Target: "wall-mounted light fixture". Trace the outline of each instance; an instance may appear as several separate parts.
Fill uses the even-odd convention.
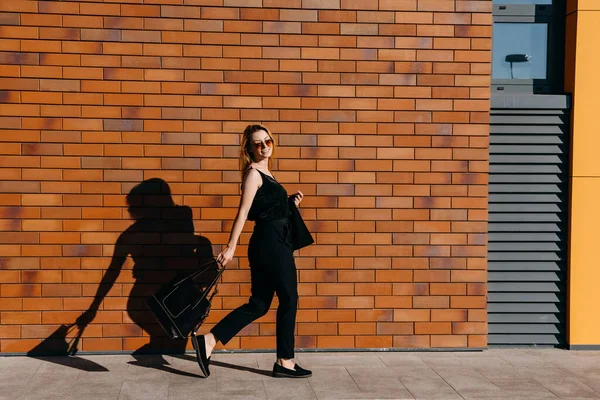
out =
[[[531,58],[531,55],[525,54],[510,54],[505,57],[505,61],[510,63],[511,79],[514,79],[513,68],[513,63],[529,62]]]

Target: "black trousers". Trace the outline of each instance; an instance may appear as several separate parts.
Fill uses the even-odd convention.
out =
[[[266,314],[276,293],[279,301],[276,324],[277,358],[290,359],[294,357],[294,336],[298,299],[296,267],[290,242],[289,219],[284,219],[256,225],[249,243],[248,252],[251,274],[251,295],[249,302],[232,311],[215,326],[211,331],[216,338],[224,344],[228,343],[238,332],[253,321]]]

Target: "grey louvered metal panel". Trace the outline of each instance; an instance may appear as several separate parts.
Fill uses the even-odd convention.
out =
[[[495,313],[490,315],[489,320],[490,322],[499,323],[531,323],[532,321],[538,323],[563,323],[565,319],[560,319],[557,314],[548,314],[544,313],[540,314],[531,313],[523,314],[499,313]]]
[[[490,153],[490,163],[530,164],[554,164],[561,163],[560,157],[551,154],[549,155],[519,155],[505,154],[497,155],[499,154]]]
[[[560,126],[546,125],[492,125],[490,128],[490,132],[492,135],[497,134],[546,134],[561,135],[564,133]]]
[[[501,271],[505,272],[510,271],[560,271],[561,269],[559,262],[526,262],[521,260],[517,261],[488,261],[488,271]]]
[[[490,213],[519,212],[530,212],[534,211],[542,213],[556,214],[561,213],[561,209],[560,205],[556,204],[534,204],[512,203],[505,204],[493,203],[495,204],[489,203],[489,209]]]
[[[519,117],[528,116],[536,117],[555,116],[563,118],[567,115],[565,113],[563,110],[533,109],[511,109],[497,110],[491,109],[491,115],[498,116],[507,117],[512,116],[516,116],[515,120],[519,120],[518,116]]]
[[[563,316],[557,305],[552,303],[517,303],[493,303],[488,305],[488,312],[489,314],[488,319],[504,315],[507,313],[518,313],[526,315],[529,314],[544,313],[544,315]]]
[[[526,203],[560,203],[561,199],[557,196],[553,194],[512,194],[508,195],[504,194],[496,194],[490,192],[490,202]]]
[[[562,151],[559,145],[527,145],[523,144],[511,145],[500,145],[496,144],[490,146],[490,151],[495,154],[527,154],[525,155],[534,154],[562,154]]]
[[[535,335],[515,334],[488,334],[488,345],[533,345],[562,346],[564,343],[564,334],[557,335],[553,334],[543,335],[539,334]]]
[[[526,213],[519,214],[513,213],[507,213],[503,214],[494,214],[493,219],[491,217],[488,221],[499,222],[522,222],[526,221],[537,222],[560,222],[560,217],[554,214],[546,214],[542,213],[538,214]]]
[[[516,95],[495,93],[491,99],[492,112],[496,113],[500,111],[509,112],[513,110],[517,110],[521,112],[532,112],[539,111],[543,112],[554,111],[562,111],[569,108],[571,101],[570,97],[567,95],[543,94],[527,95],[522,94]],[[539,12],[539,8],[530,5],[530,15],[537,15]],[[500,10],[500,5],[494,5],[494,15],[508,12]],[[514,7],[522,8],[524,6],[515,5],[511,5],[510,8],[504,10],[514,10]],[[510,12],[514,14],[514,11],[508,11]],[[535,83],[531,82],[532,86]]]
[[[524,292],[501,292],[497,293],[488,293],[488,301],[495,302],[512,302],[517,303],[526,302],[549,303],[558,303],[562,301],[560,297],[555,293],[546,293]]]
[[[494,261],[519,261],[523,262],[530,261],[563,261],[564,259],[560,255],[553,253],[533,252],[501,252],[497,251],[495,252],[488,252],[488,259]]]
[[[491,124],[509,124],[516,125],[520,124],[543,125],[559,125],[564,123],[560,116],[556,115],[497,115],[491,114]]]
[[[560,193],[564,190],[560,186],[552,184],[543,184],[539,185],[533,184],[489,184],[489,193],[532,193]]]
[[[506,182],[514,183],[561,183],[560,178],[555,174],[542,175],[538,174],[524,174],[520,175],[512,174],[495,174],[490,176],[489,183],[508,183]]]
[[[489,289],[499,293],[506,292],[526,292],[530,294],[533,293],[560,293],[561,289],[556,283],[550,282],[491,282],[487,284]]]
[[[496,323],[489,327],[488,333],[507,334],[513,333],[520,334],[559,334],[560,330],[557,328],[556,324],[546,324],[542,323],[536,324],[508,324]]]
[[[554,251],[560,251],[560,247],[553,243],[542,243],[534,242],[530,243],[526,242],[504,242],[500,243],[489,243],[489,251]]]
[[[549,174],[560,174],[564,172],[556,165],[537,165],[527,164],[523,165],[515,164],[494,164],[490,166],[490,173],[502,173],[521,174],[526,173]]]
[[[488,344],[493,345],[564,345],[565,317],[565,288],[566,272],[565,257],[566,237],[567,159],[569,152],[567,145],[567,124],[569,120],[568,110],[558,109],[530,109],[491,109],[488,246],[488,316],[489,330]]]
[[[490,232],[557,232],[561,231],[561,226],[557,223],[489,223],[488,228]]]
[[[503,271],[501,272],[489,272],[489,279],[495,282],[500,282],[504,281],[509,282],[543,282],[541,281],[550,282],[555,282],[560,280],[561,278],[558,273],[548,272],[536,272],[532,271],[518,272],[507,272]]]
[[[512,232],[508,233],[489,233],[489,241],[496,242],[508,242],[517,241],[521,242],[532,241],[543,242],[552,241],[554,242],[560,240],[560,238],[557,234],[553,233],[517,233]]]
[[[513,144],[517,143],[522,144],[563,144],[563,140],[558,136],[536,135],[523,135],[498,135],[491,137],[490,142],[491,145],[502,144]]]

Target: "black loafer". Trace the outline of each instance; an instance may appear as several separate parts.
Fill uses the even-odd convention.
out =
[[[191,336],[192,343],[197,355],[197,361],[200,368],[205,377],[209,377],[210,373],[209,369],[210,357],[206,358],[206,348],[205,343],[204,336],[200,336],[202,340],[198,340],[198,336],[194,333],[192,333]]]
[[[307,378],[312,376],[312,371],[301,368],[298,364],[295,364],[294,370],[289,369],[281,366],[279,364],[275,363],[273,368],[273,372],[272,376],[278,378]]]

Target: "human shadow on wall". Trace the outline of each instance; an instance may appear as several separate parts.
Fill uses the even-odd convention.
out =
[[[170,339],[145,304],[146,298],[156,292],[161,286],[170,281],[177,275],[190,273],[211,260],[213,256],[212,246],[208,239],[194,234],[192,210],[187,206],[181,206],[174,203],[168,183],[158,178],[152,178],[144,181],[134,187],[126,197],[128,211],[134,222],[118,237],[111,262],[104,275],[89,309],[78,318],[75,324],[82,330],[93,321],[103,301],[114,285],[129,255],[133,261],[132,275],[135,281],[128,294],[127,311],[131,320],[140,327],[148,341],[132,353],[137,360],[129,363],[166,370],[170,372],[193,376],[198,376],[170,369],[162,354],[184,354],[188,339]],[[138,330],[133,330],[130,336],[140,337],[142,333]],[[127,285],[123,284],[123,296],[126,295]],[[154,357],[141,356],[155,353]],[[110,324],[106,324],[103,328],[110,328]]]

